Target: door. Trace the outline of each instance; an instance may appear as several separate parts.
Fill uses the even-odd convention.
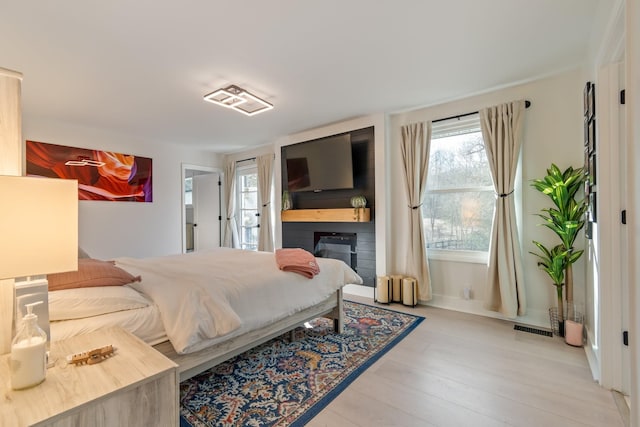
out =
[[[220,247],[220,211],[219,194],[220,188],[218,184],[220,178],[218,173],[208,173],[194,176],[192,189],[194,222],[193,225],[193,250],[195,251]]]
[[[220,246],[221,228],[221,188],[219,184],[221,175],[219,170],[211,167],[182,164],[182,193],[183,197],[182,216],[182,249],[183,253],[212,248]]]

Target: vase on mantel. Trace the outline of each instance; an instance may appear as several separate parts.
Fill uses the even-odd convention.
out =
[[[290,195],[289,191],[284,191],[282,197],[282,209],[283,211],[292,209],[293,206],[291,194]]]

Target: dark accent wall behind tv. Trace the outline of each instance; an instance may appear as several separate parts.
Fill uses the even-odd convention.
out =
[[[313,253],[314,246],[314,232],[350,232],[357,233],[358,272],[367,286],[374,286],[375,278],[375,161],[374,127],[350,131],[351,138],[354,185],[354,189],[328,190],[317,192],[292,192],[293,209],[313,209],[350,208],[350,198],[356,195],[364,195],[367,200],[367,207],[371,208],[371,221],[364,223],[301,222],[282,222],[282,247],[300,247]],[[281,188],[287,189],[286,174],[283,173]],[[285,166],[281,165],[284,172]]]

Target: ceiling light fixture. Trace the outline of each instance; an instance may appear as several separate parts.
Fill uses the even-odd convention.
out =
[[[235,85],[231,85],[225,88],[217,90],[209,94],[204,96],[204,100],[224,107],[233,109],[246,115],[251,116],[273,109],[273,105]]]

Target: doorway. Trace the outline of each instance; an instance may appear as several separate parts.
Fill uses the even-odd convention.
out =
[[[214,248],[221,246],[221,171],[215,168],[195,165],[182,164],[182,252],[185,253]]]

